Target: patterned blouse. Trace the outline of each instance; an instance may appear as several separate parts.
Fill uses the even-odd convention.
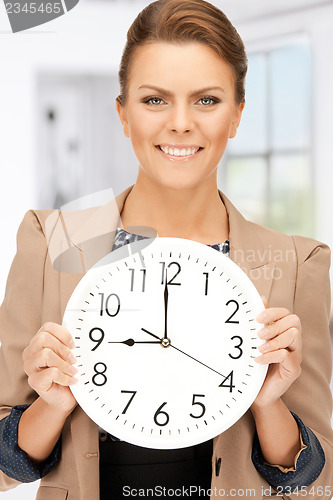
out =
[[[325,456],[322,448],[317,438],[311,429],[307,427],[297,415],[291,412],[299,427],[302,447],[294,459],[294,467],[286,468],[276,465],[267,464],[263,458],[257,433],[254,436],[251,459],[256,469],[273,488],[279,487],[279,492],[283,487],[287,490],[309,486],[316,480],[325,464]],[[0,469],[8,476],[22,482],[32,482],[43,477],[53,469],[61,457],[61,436],[49,457],[41,463],[34,462],[18,445],[18,424],[23,413],[30,405],[19,405],[13,407],[10,415],[0,421]],[[130,233],[118,227],[117,229],[112,251],[130,242],[131,243],[147,237]],[[229,241],[208,246],[230,257]]]

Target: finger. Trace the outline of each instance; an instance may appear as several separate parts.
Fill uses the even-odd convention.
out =
[[[36,356],[39,352],[46,348],[50,348],[59,356],[64,360],[71,363],[75,363],[76,359],[70,348],[64,344],[49,332],[42,331],[36,335],[29,346],[25,350],[23,354],[23,360],[25,361],[32,357]]]
[[[283,369],[284,373],[288,375],[293,377],[297,377],[300,375],[301,371],[300,363],[294,359],[291,353],[285,349],[281,349],[276,351],[267,353],[260,356],[254,358],[257,363],[262,364],[281,364],[281,368]]]
[[[65,345],[72,349],[73,348],[75,347],[75,343],[69,330],[63,326],[55,323],[49,322],[47,322],[41,327],[37,333],[38,334],[42,332],[47,332],[51,334],[61,342]]]
[[[258,331],[259,338],[266,339],[271,339],[287,330],[291,328],[296,328],[301,333],[301,324],[297,315],[289,314],[283,318],[272,323],[266,324],[263,328]]]
[[[301,336],[297,328],[293,327],[282,333],[271,340],[266,342],[260,346],[258,348],[261,353],[271,352],[280,349],[287,349],[292,352],[299,351],[301,354],[302,344]]]
[[[35,372],[38,372],[47,368],[55,367],[65,374],[72,376],[78,371],[76,367],[69,363],[65,361],[59,356],[50,348],[45,348],[38,352],[35,356],[30,358],[25,361],[24,365],[24,369],[28,376]]]
[[[290,311],[286,308],[278,307],[270,307],[272,308],[268,308],[263,311],[257,316],[256,321],[259,323],[269,324],[270,323],[281,319],[288,315],[291,315]]]
[[[52,388],[53,384],[57,384],[63,386],[69,386],[74,385],[78,380],[74,377],[69,376],[63,373],[54,367],[37,372],[33,373],[28,379],[29,384],[38,394],[47,392]]]

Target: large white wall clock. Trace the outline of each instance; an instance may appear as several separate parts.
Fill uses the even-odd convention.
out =
[[[81,280],[70,298],[63,321],[74,337],[79,382],[70,388],[79,404],[89,417],[105,430],[124,441],[144,447],[165,449],[185,447],[203,442],[225,431],[243,415],[257,396],[266,375],[267,365],[260,365],[253,361],[259,353],[257,349],[263,342],[256,335],[261,326],[254,320],[264,306],[256,289],[244,272],[225,255],[206,245],[186,239],[160,237],[152,240],[142,240],[130,245],[133,254],[124,251],[124,247],[112,252],[89,271]]]

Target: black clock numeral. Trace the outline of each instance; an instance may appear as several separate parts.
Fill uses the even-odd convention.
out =
[[[142,292],[145,292],[145,287],[146,273],[146,269],[141,269],[139,270],[143,273],[142,282]],[[130,270],[132,274],[131,279],[131,287],[130,291],[132,292],[134,288],[134,281],[135,269],[133,268],[129,268],[129,272]]]
[[[205,297],[208,293],[208,281],[209,273],[207,272],[205,272],[202,274],[206,276],[205,283]]]
[[[164,411],[162,409],[167,403],[168,402],[164,402],[157,410],[154,415],[154,421],[156,425],[163,426],[167,425],[169,421],[169,415]],[[165,416],[163,418],[165,417],[165,419],[162,423],[157,421],[157,418],[161,415]]]
[[[176,265],[178,269],[174,275],[174,276],[168,279],[167,280],[167,285],[181,285],[181,283],[172,282],[181,271],[181,267],[179,263],[177,262],[170,262],[167,267],[169,268],[173,265]],[[166,272],[165,268],[166,266],[165,262],[160,262],[162,265],[162,274],[161,283],[163,286],[164,282],[164,277],[166,276]],[[170,276],[170,273],[167,274]]]
[[[121,393],[132,394],[132,395],[129,400],[127,404],[122,412],[122,414],[125,414],[128,408],[137,392],[138,391],[133,391],[121,390]]]
[[[90,330],[89,335],[90,340],[91,340],[97,344],[96,346],[91,349],[93,351],[97,349],[104,339],[105,333],[104,335],[104,331],[100,328],[96,327]],[[99,332],[100,334],[98,339],[93,337],[93,332]]]
[[[226,303],[226,307],[227,306],[232,303],[236,305],[236,307],[234,311],[225,322],[226,323],[240,324],[238,320],[232,320],[232,319],[239,309],[239,305],[237,301],[232,299]]]
[[[100,316],[103,316],[105,310],[106,314],[111,317],[115,317],[119,312],[120,308],[120,299],[118,295],[114,293],[110,294],[106,299],[104,308],[104,293],[98,293],[101,297]],[[109,304],[110,300],[114,297],[116,300],[117,306],[115,312],[110,312],[110,308],[111,306]]]
[[[220,387],[230,388],[230,392],[232,392],[232,389],[236,386],[234,385],[233,384],[233,371],[231,371],[227,377],[225,377],[219,386]],[[229,380],[229,383],[226,382]]]
[[[105,385],[106,381],[107,383],[107,378],[105,374],[107,367],[104,363],[100,362],[99,362],[94,365],[94,368],[95,374],[92,378],[92,383],[93,381],[94,385],[101,386]],[[102,365],[102,369],[97,369],[98,365]],[[100,381],[100,377],[102,377],[102,381]],[[96,379],[99,377],[99,380]]]
[[[239,344],[235,345],[234,348],[239,350],[239,354],[235,356],[229,353],[228,355],[233,359],[238,359],[242,356],[243,352],[243,351],[240,346],[243,344],[243,340],[240,336],[236,335],[232,337],[231,340],[238,339],[239,339]]]
[[[193,407],[195,405],[197,405],[201,407],[201,413],[198,415],[193,415],[191,412],[190,415],[193,418],[201,418],[205,413],[206,409],[203,403],[195,400],[198,397],[205,397],[205,395],[199,394],[193,394],[192,403]]]

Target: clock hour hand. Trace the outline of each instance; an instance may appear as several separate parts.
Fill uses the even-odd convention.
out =
[[[141,330],[155,338],[158,339],[161,346],[167,348],[165,347],[169,347],[171,344],[171,342],[169,338],[161,337],[163,338],[161,338],[154,334],[143,328]]]
[[[161,338],[154,334],[143,328],[141,328],[141,330],[155,338],[159,340],[159,344],[160,343],[162,342],[162,338]]]
[[[121,343],[129,346],[133,346],[135,344],[160,344],[160,341],[136,341],[130,338],[124,341],[110,341],[107,343],[117,343],[117,344]]]

